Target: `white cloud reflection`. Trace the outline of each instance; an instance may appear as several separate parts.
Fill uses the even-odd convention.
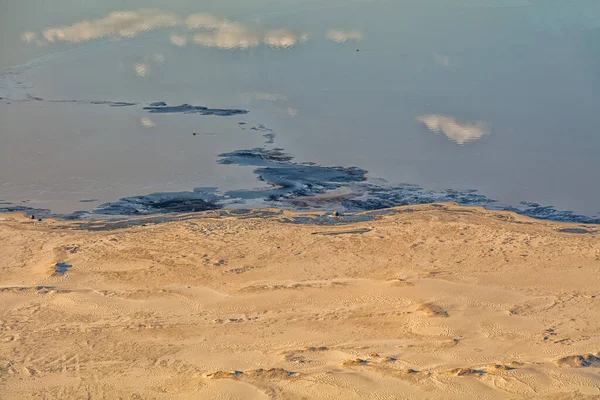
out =
[[[362,40],[363,36],[361,32],[357,30],[344,31],[342,30],[329,30],[327,33],[327,38],[338,43],[342,43],[349,40],[354,40],[358,41]]]
[[[443,67],[448,68],[452,68],[456,66],[457,64],[453,59],[448,56],[441,54],[434,54],[433,57],[435,63]]]
[[[224,49],[247,49],[256,47],[263,45],[273,48],[290,48],[309,39],[307,34],[299,35],[286,28],[265,30],[259,27],[251,26],[237,22],[224,22],[218,28],[205,32],[197,33],[194,37],[194,43],[202,46],[219,48]]]
[[[134,65],[134,70],[137,76],[143,78],[143,77],[147,76],[150,71],[150,68],[148,64],[142,63],[137,63],[135,64]]]
[[[215,29],[223,25],[228,23],[227,20],[215,16],[207,13],[198,13],[189,15],[185,20],[185,25],[190,29],[197,29],[202,28],[211,29]]]
[[[27,43],[32,43],[36,41],[37,41],[37,35],[35,32],[27,31],[21,35],[21,40]]]
[[[304,42],[310,37],[306,34],[298,34],[286,28],[267,29],[256,25],[232,21],[208,13],[198,13],[183,17],[175,13],[162,10],[149,8],[127,11],[115,11],[101,18],[92,20],[86,20],[70,25],[46,28],[39,33],[30,31],[24,32],[21,37],[24,42],[44,44],[63,42],[78,43],[104,38],[132,38],[143,32],[154,30],[177,27],[200,32],[196,32],[192,39],[194,43],[207,47],[212,47],[226,49],[247,49],[263,45],[273,48],[288,48]],[[172,44],[178,47],[184,47],[188,42],[188,36],[173,34],[168,38]]]
[[[155,127],[155,124],[151,118],[147,117],[143,117],[140,119],[140,123],[145,127]]]
[[[174,45],[178,47],[182,47],[186,46],[187,42],[187,40],[186,36],[178,35],[171,35],[170,38],[170,42]]]
[[[140,9],[131,11],[120,11],[112,12],[102,18],[93,20],[86,20],[72,25],[47,28],[42,33],[44,39],[47,43],[62,42],[83,42],[106,37],[127,38],[135,37],[138,33],[164,28],[173,27],[179,25],[181,21],[180,17],[173,13],[157,9]]]
[[[481,121],[471,122],[459,122],[455,117],[436,114],[429,114],[418,117],[417,120],[425,124],[430,131],[437,133],[443,133],[451,140],[461,145],[470,142],[477,140],[489,133],[489,131],[485,123]]]
[[[225,49],[246,49],[259,46],[261,43],[261,37],[259,32],[251,30],[241,23],[231,23],[222,26],[213,31],[200,33],[196,34],[193,39],[194,43],[207,47],[213,47]]]

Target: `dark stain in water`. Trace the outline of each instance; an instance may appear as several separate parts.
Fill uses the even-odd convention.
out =
[[[83,199],[78,202],[85,203],[89,203],[96,202],[99,200],[97,199]]]
[[[251,130],[263,133],[262,137],[263,136],[266,139],[265,144],[273,144],[276,136],[273,129],[269,128],[262,124],[258,124],[260,125],[252,127],[249,129]],[[237,124],[240,125],[240,126],[242,130],[245,130],[240,123]]]
[[[366,180],[366,171],[356,167],[326,167],[295,163],[290,160],[294,159],[278,148],[274,149],[254,148],[256,149],[237,151],[220,155],[222,164],[229,164],[257,166],[253,173],[258,175],[259,179],[269,184],[272,188],[253,190],[230,191],[225,194],[232,198],[249,199],[264,199],[270,201],[276,201],[323,194],[330,190],[334,190],[353,182],[360,182]]]
[[[215,188],[197,188],[190,192],[158,193],[123,198],[115,202],[105,203],[90,211],[80,211],[65,215],[52,215],[49,210],[41,210],[24,206],[0,205],[0,212],[23,212],[41,217],[52,217],[71,220],[88,220],[102,218],[119,219],[118,224],[130,226],[139,222],[123,221],[127,216],[155,216],[157,223],[180,218],[180,214],[204,211],[218,211],[219,215],[236,215],[249,218],[272,216],[266,211],[262,214],[238,209],[239,205],[251,203],[253,207],[275,207],[299,210],[346,211],[340,215],[324,214],[303,215],[280,218],[283,223],[326,225],[338,225],[371,220],[394,210],[385,210],[392,207],[419,204],[454,202],[463,205],[483,206],[489,209],[511,211],[538,219],[586,224],[600,224],[600,217],[589,217],[529,202],[522,202],[516,205],[503,205],[472,190],[461,191],[450,189],[438,191],[426,190],[413,184],[391,185],[367,179],[367,171],[356,167],[322,166],[311,163],[299,163],[281,149],[254,148],[221,154],[218,162],[225,165],[252,166],[259,180],[265,182],[269,187],[251,190],[237,190],[222,192]],[[139,224],[153,223],[144,218]],[[235,205],[237,209],[221,209]],[[163,103],[153,103],[161,109]],[[171,216],[156,216],[158,214],[170,214]]]
[[[202,106],[196,106],[188,104],[184,104],[176,106],[170,106],[163,102],[155,102],[147,106],[142,108],[151,113],[161,113],[165,114],[178,113],[184,113],[186,114],[195,113],[203,115],[230,116],[248,114],[248,110],[238,109],[213,109]]]
[[[275,135],[274,133],[265,133],[267,134],[263,134],[263,136],[266,140],[265,143],[268,144],[272,144],[274,143]]]
[[[55,268],[53,275],[57,276],[57,275],[61,276],[66,274],[69,269],[73,267],[71,266],[73,265],[62,262],[58,262],[60,263],[56,263]]]
[[[178,192],[156,193],[143,196],[136,196],[123,198],[116,202],[103,204],[93,211],[94,214],[107,215],[148,215],[162,213],[177,213],[196,212],[219,209],[223,207],[216,202],[223,197],[214,194],[211,190],[204,190],[200,188],[190,192]]]

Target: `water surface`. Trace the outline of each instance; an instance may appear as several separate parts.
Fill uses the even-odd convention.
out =
[[[307,1],[224,1],[215,4],[181,1],[121,1],[40,1],[0,2],[0,195],[2,206],[43,208],[65,214],[80,210],[158,213],[166,200],[172,212],[202,209],[204,202],[213,208],[269,204],[298,208],[366,209],[441,200],[513,209],[544,218],[558,215],[547,206],[598,219],[600,187],[596,183],[600,169],[600,116],[600,4],[594,1],[500,0]],[[278,147],[287,160],[268,160],[267,165],[239,158],[239,154],[268,154]]]

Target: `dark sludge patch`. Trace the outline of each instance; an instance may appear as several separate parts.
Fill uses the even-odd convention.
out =
[[[283,152],[283,149],[279,148],[270,149],[258,148],[247,150],[239,150],[232,152],[219,155],[220,159],[218,163],[227,165],[232,164],[243,166],[268,166],[274,163],[283,164],[288,163],[294,158],[288,154]]]
[[[255,148],[250,150],[241,150],[220,155],[220,163],[259,167],[254,170],[261,180],[268,184],[273,188],[250,191],[232,191],[227,193],[231,198],[255,199],[261,196],[267,201],[307,210],[319,208],[325,205],[329,208],[342,208],[348,211],[361,211],[378,210],[401,206],[425,204],[454,202],[461,205],[480,206],[493,210],[511,211],[534,218],[563,222],[575,222],[585,224],[600,224],[600,218],[589,217],[568,211],[557,210],[550,206],[542,206],[536,203],[522,202],[515,206],[502,205],[474,190],[458,190],[450,189],[438,191],[426,190],[416,185],[406,184],[399,185],[377,184],[367,182],[367,171],[354,167],[329,167],[319,166],[312,163],[300,163],[292,162],[293,158],[280,148],[270,149]],[[323,199],[320,195],[342,188],[350,189],[350,193],[337,197]],[[292,222],[305,223],[301,219]],[[311,224],[319,220],[310,219]]]
[[[274,133],[267,133],[262,136],[266,139],[265,143],[268,144],[272,144],[274,143],[275,135]]]
[[[259,124],[258,126],[251,127],[250,130],[262,132],[271,133],[273,132],[273,129],[268,128],[264,125],[263,124]]]
[[[195,191],[189,192],[155,193],[142,196],[136,196],[123,198],[115,202],[107,203],[100,205],[97,209],[93,210],[93,214],[108,215],[147,215],[165,213],[180,213],[197,212],[220,209],[222,206],[216,203],[221,197],[209,192]]]
[[[229,116],[248,114],[248,110],[238,109],[220,109],[214,108],[214,109],[202,106],[196,106],[188,104],[184,104],[176,106],[170,106],[163,102],[155,102],[147,106],[142,108],[151,113],[160,113],[165,114],[180,113],[189,114],[194,113],[202,115]]]
[[[220,164],[233,164],[247,166],[258,166],[253,172],[258,175],[259,179],[273,187],[268,189],[231,191],[226,194],[233,198],[252,199],[263,198],[268,201],[278,201],[303,196],[313,196],[334,190],[353,182],[360,182],[366,180],[367,171],[353,167],[327,167],[295,163],[290,160],[294,159],[278,148],[274,149],[255,148],[250,150],[244,150],[221,154]]]
[[[0,213],[25,213],[29,217],[33,216],[38,217],[47,218],[53,216],[53,215],[49,209],[40,209],[31,207],[23,206],[11,206],[13,205],[5,207],[0,207]]]
[[[10,206],[0,207],[0,212],[23,212],[43,217],[51,217],[69,220],[89,220],[100,217],[114,220],[134,216],[147,216],[154,215],[162,221],[180,219],[182,214],[223,209],[227,206],[236,206],[218,212],[248,218],[267,218],[276,216],[269,211],[259,212],[239,209],[237,205],[250,203],[260,208],[265,205],[280,208],[289,208],[297,210],[334,210],[345,211],[336,215],[326,214],[309,214],[281,217],[279,221],[286,223],[324,225],[333,226],[376,219],[388,212],[410,212],[414,210],[386,210],[398,206],[454,202],[461,205],[482,206],[488,209],[510,211],[538,219],[585,224],[600,224],[600,217],[588,217],[533,203],[524,202],[509,206],[499,204],[474,190],[451,190],[431,191],[412,184],[391,185],[384,181],[376,179],[367,179],[367,171],[356,167],[323,166],[308,162],[302,163],[293,161],[293,157],[279,148],[255,148],[221,154],[218,162],[225,165],[252,166],[259,180],[266,183],[269,187],[250,190],[237,190],[221,193],[215,188],[198,188],[188,192],[158,193],[123,198],[115,202],[103,204],[91,211],[80,211],[65,215],[53,215],[47,210],[40,210],[24,206]],[[596,231],[565,228],[564,233],[595,233]],[[120,226],[150,223],[143,222],[119,221]],[[88,225],[88,229],[106,229],[102,224],[96,226]],[[157,108],[169,107],[161,102],[150,106]],[[157,216],[161,214],[170,214],[169,218]],[[111,225],[108,229],[118,228],[117,224]]]

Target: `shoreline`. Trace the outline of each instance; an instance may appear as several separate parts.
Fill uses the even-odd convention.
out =
[[[491,216],[509,222],[536,224],[561,227],[565,229],[574,228],[586,228],[591,234],[600,232],[600,223],[556,220],[533,217],[510,210],[491,209],[478,205],[465,205],[454,202],[436,202],[430,203],[399,206],[373,210],[351,211],[344,211],[335,216],[334,211],[326,210],[296,210],[285,208],[269,207],[247,208],[227,208],[190,212],[137,215],[106,216],[94,219],[57,218],[53,215],[49,217],[39,216],[43,223],[51,222],[53,227],[78,226],[77,229],[83,229],[87,226],[99,225],[104,224],[107,230],[114,224],[114,229],[124,229],[137,226],[143,223],[160,224],[196,219],[233,217],[277,219],[281,222],[314,225],[333,226],[351,224],[376,220],[382,217],[405,213],[435,211],[460,212]],[[37,223],[38,218],[30,219],[31,214],[25,211],[19,210],[7,212],[0,212],[0,222],[14,219],[24,222]]]

